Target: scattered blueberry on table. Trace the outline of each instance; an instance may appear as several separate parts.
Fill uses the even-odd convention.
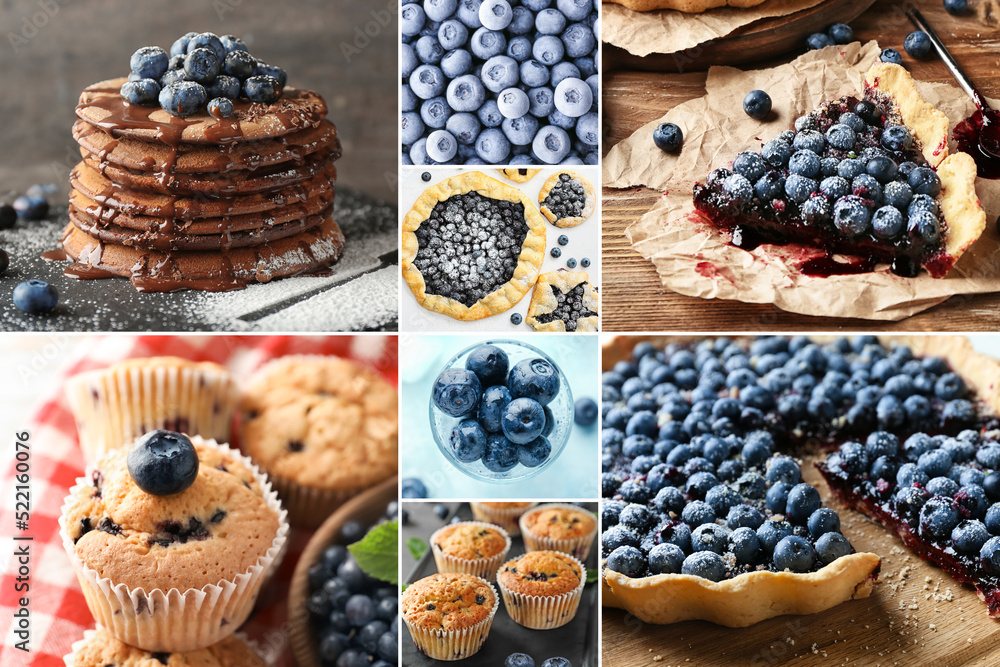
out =
[[[516,4],[503,0],[448,2],[408,2],[401,7],[402,57],[402,159],[404,164],[596,164],[599,130],[597,118],[598,90],[596,21],[599,13],[591,0],[530,1]]]
[[[428,494],[427,489],[423,482],[417,478],[404,478],[401,483],[401,498],[426,498]]]
[[[511,324],[515,325],[519,325],[523,322],[523,318],[521,314],[517,313],[511,313],[510,320]]]
[[[894,49],[890,48],[886,48],[881,51],[880,58],[882,62],[900,65],[902,64],[902,59],[900,54]]]
[[[806,42],[807,48],[810,50],[818,50],[835,44],[834,40],[828,35],[824,33],[813,33],[808,36]]]
[[[172,115],[187,116],[206,110],[217,118],[230,117],[234,112],[233,102],[242,100],[269,105],[280,98],[287,81],[287,75],[282,69],[254,58],[242,40],[231,35],[219,37],[213,33],[189,32],[174,42],[168,54],[164,49],[154,46],[141,47],[131,56],[129,80],[121,87],[120,96],[130,104],[161,107]]]
[[[55,288],[46,282],[38,280],[30,280],[18,284],[13,291],[13,301],[16,307],[29,314],[37,314],[49,312],[56,307],[58,300],[58,294]]]
[[[577,265],[577,260],[574,258],[569,258],[566,260],[566,264],[567,268],[571,269],[575,269]]]
[[[932,46],[930,39],[923,31],[918,30],[910,33],[904,40],[904,48],[911,57],[918,59],[924,58],[930,53]]]
[[[676,152],[681,146],[683,142],[683,133],[679,126],[673,123],[662,123],[654,130],[653,137],[654,143],[657,147],[666,152]]]
[[[758,120],[762,120],[767,117],[771,110],[772,106],[772,101],[769,95],[764,91],[759,89],[750,91],[745,97],[743,101],[743,108],[745,113],[752,118]]]
[[[583,427],[588,427],[594,424],[598,415],[598,408],[596,402],[592,399],[584,397],[577,400],[575,404],[574,419],[576,424]]]
[[[569,243],[569,239],[567,235],[560,235],[557,240],[558,244],[561,246],[565,246]]]
[[[550,253],[551,257],[555,258],[559,258],[562,254],[562,250],[558,247],[555,247],[551,248]]]
[[[847,44],[855,41],[855,36],[853,31],[849,25],[842,23],[831,24],[827,31],[828,36],[832,39],[835,44]]]
[[[388,667],[398,663],[398,614],[397,587],[374,578],[363,572],[345,545],[361,540],[367,531],[366,527],[358,523],[358,533],[349,538],[341,533],[339,543],[328,546],[308,571],[310,593],[306,602],[318,642],[318,654],[323,664],[347,667]],[[398,519],[399,505],[394,501],[388,504],[383,520]]]
[[[590,258],[584,258],[580,260],[580,266],[584,268],[588,268],[591,264],[591,260],[588,259]]]
[[[944,0],[943,4],[946,11],[953,15],[960,15],[965,13],[968,8],[967,0]]]
[[[14,226],[17,220],[18,215],[16,209],[8,203],[0,203],[0,230],[8,229]]]

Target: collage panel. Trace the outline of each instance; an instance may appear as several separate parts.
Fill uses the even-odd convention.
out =
[[[1000,373],[1000,338],[993,334],[964,337],[949,335],[774,336],[620,336],[604,338],[602,365],[602,664],[820,665],[833,664],[991,664],[995,662],[996,560],[1000,551],[998,448],[996,379]]]
[[[402,418],[411,435],[402,444],[400,459],[403,498],[544,498],[597,499],[597,492],[598,342],[596,337],[563,336],[487,338],[468,335],[404,335],[401,340]]]
[[[5,98],[0,206],[0,327],[9,330],[105,331],[338,331],[395,330],[398,318],[395,143],[390,131],[398,89],[391,80],[397,65],[397,7],[383,4],[369,7],[338,0],[321,7],[308,1],[277,5],[257,0],[161,3],[137,18],[125,2],[90,4],[52,2],[11,2],[0,11],[10,31],[4,42],[4,78],[22,93]]]
[[[523,332],[598,332],[600,325],[600,204],[594,184],[599,184],[599,169],[581,166],[570,170],[555,167],[490,169],[486,171],[441,167],[426,171],[404,168],[400,182],[402,300],[401,317],[408,332]]]
[[[402,557],[405,587],[400,602],[404,628],[402,664],[429,667],[443,661],[469,660],[468,664],[501,665],[508,667],[590,667],[599,663],[598,618],[597,549],[591,547],[597,535],[597,503],[519,502],[468,501],[440,503],[404,501],[402,505],[402,534],[407,548]]]

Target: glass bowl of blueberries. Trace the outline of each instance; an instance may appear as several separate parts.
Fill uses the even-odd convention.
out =
[[[446,363],[434,382],[429,403],[429,418],[435,443],[447,461],[470,478],[498,484],[509,484],[533,477],[549,467],[559,456],[568,441],[574,422],[574,402],[568,381],[556,362],[536,346],[514,340],[490,340],[465,348]]]

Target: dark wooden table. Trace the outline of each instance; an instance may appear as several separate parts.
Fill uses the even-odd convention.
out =
[[[615,190],[603,189],[603,304],[602,323],[604,331],[646,331],[669,330],[696,331],[821,331],[842,330],[955,331],[996,329],[1000,321],[1000,295],[956,296],[935,307],[897,323],[807,316],[785,312],[771,305],[746,304],[736,301],[708,300],[680,295],[665,288],[651,263],[633,250],[624,234],[624,228],[652,207],[659,193],[648,189]],[[996,0],[970,0],[970,9],[965,16],[954,17],[945,12],[939,1],[922,0],[918,3],[880,0],[851,24],[860,41],[877,40],[881,46],[901,50],[904,37],[914,29],[902,13],[906,6],[916,4],[981,90],[990,97],[1000,96],[1000,2]],[[656,119],[675,106],[705,94],[705,72],[678,74],[614,71],[603,76],[604,146],[606,151],[646,123]],[[904,55],[905,65],[918,80],[954,83],[945,66],[935,57],[919,63]],[[754,67],[774,66],[799,55],[794,52],[782,60],[757,63]]]

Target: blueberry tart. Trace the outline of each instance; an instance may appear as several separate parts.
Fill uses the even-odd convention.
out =
[[[544,183],[539,194],[540,211],[556,227],[564,228],[577,226],[587,220],[594,212],[596,205],[596,193],[590,181],[577,173],[567,171],[562,171],[554,174]]]
[[[541,169],[525,168],[504,168],[498,170],[503,175],[510,180],[516,183],[524,183],[532,179]]]
[[[404,219],[402,235],[402,276],[421,306],[461,321],[472,321],[503,313],[519,302],[536,281],[545,252],[545,222],[532,202],[519,190],[478,172],[469,172],[448,179],[424,191]]]
[[[590,283],[588,273],[559,270],[541,275],[533,292],[526,319],[527,324],[535,331],[574,332],[597,332],[599,323],[599,301],[598,288]]]
[[[718,168],[694,188],[694,205],[714,226],[730,234],[733,245],[751,250],[761,244],[800,244],[838,254],[865,257],[870,271],[878,263],[889,264],[892,272],[903,277],[915,277],[923,267],[934,278],[944,277],[985,228],[985,216],[975,191],[976,165],[967,153],[948,154],[948,118],[920,96],[909,73],[902,66],[878,62],[867,71],[862,99],[849,96],[825,103],[795,121],[795,130],[786,130],[762,146],[761,150],[739,153],[728,168]],[[825,274],[804,264],[803,273]]]

